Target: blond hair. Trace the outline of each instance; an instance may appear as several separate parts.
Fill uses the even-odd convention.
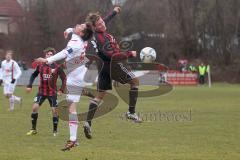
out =
[[[86,18],[86,22],[90,23],[92,26],[95,26],[95,24],[101,17],[99,12],[92,12],[88,14]]]

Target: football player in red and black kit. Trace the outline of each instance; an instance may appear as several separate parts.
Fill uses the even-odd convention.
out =
[[[63,70],[63,65],[60,65],[56,63],[51,64],[51,65],[44,63],[38,65],[37,66],[35,70],[31,75],[29,83],[26,88],[27,92],[31,92],[32,88],[32,85],[36,77],[39,75],[39,81],[40,79],[39,85],[38,92],[34,100],[34,103],[32,107],[32,112],[31,116],[32,122],[32,129],[26,134],[29,135],[33,135],[37,134],[36,126],[37,124],[38,114],[38,110],[39,108],[46,99],[48,99],[49,103],[52,108],[53,119],[53,135],[56,136],[57,134],[58,121],[59,121],[57,109],[58,104],[57,99],[57,95],[62,95],[65,89],[66,85],[66,76]],[[42,52],[44,53],[46,58],[47,58],[55,54],[56,52],[54,48],[48,47]],[[57,89],[57,80],[59,76],[61,80],[61,87],[58,91]]]
[[[130,84],[129,99],[129,108],[127,114],[126,112],[126,117],[136,122],[140,122],[142,121],[135,112],[135,108],[138,96],[138,92],[139,80],[125,64],[124,61],[131,57],[136,57],[137,53],[134,51],[121,52],[119,45],[115,38],[106,31],[107,29],[106,24],[116,15],[120,12],[121,8],[116,6],[111,13],[107,17],[103,18],[97,13],[91,13],[87,16],[86,21],[92,24],[95,32],[93,38],[94,41],[92,41],[98,56],[103,62],[103,66],[100,72],[99,70],[97,89],[98,89],[97,96],[90,102],[89,106],[89,110],[87,120],[84,125],[85,136],[90,139],[92,137],[91,132],[91,121],[93,118],[96,110],[105,95],[107,90],[112,90],[112,79],[123,84],[127,83]]]

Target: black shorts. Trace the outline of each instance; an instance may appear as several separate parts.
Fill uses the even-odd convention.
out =
[[[135,78],[135,76],[132,72],[127,66],[122,63],[119,63],[121,62],[113,64],[112,62],[111,68],[109,64],[104,64],[103,68],[102,69],[99,73],[98,78],[98,82],[97,87],[99,92],[100,91],[111,90],[112,88],[112,80],[114,80],[121,83],[121,84],[125,84],[129,82],[130,81]]]
[[[48,96],[42,95],[38,93],[36,97],[34,99],[34,103],[39,104],[40,107],[45,100],[46,99],[48,99],[49,103],[50,106],[53,107],[57,107],[58,105],[57,96],[56,95],[50,96]]]

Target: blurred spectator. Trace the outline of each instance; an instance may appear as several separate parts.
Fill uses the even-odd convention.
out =
[[[20,60],[16,63],[18,63],[19,67],[23,69],[23,70],[27,70],[28,68],[26,62],[27,61],[22,60],[24,61]]]
[[[207,69],[208,68],[204,65],[203,61],[198,67],[199,77],[199,84],[203,85],[205,82],[205,76]]]
[[[22,61],[22,66],[23,70],[28,70],[28,68],[26,62],[27,61]]]
[[[177,67],[180,72],[188,71],[187,70],[188,61],[185,59],[179,59],[178,62]]]
[[[159,82],[160,84],[165,83],[166,83],[166,77],[167,75],[166,74],[168,73],[164,72],[160,72],[159,77]]]
[[[22,61],[20,60],[18,61],[17,62],[20,68],[22,67]]]
[[[197,72],[197,69],[195,65],[191,64],[190,64],[188,68],[189,71],[193,72]]]

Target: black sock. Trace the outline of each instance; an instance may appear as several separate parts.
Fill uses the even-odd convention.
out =
[[[58,123],[59,119],[58,116],[53,116],[52,121],[53,119],[53,131],[56,132],[57,132]]]
[[[91,122],[93,118],[98,106],[98,102],[97,102],[93,100],[91,101],[90,101],[88,114],[87,117],[87,121],[91,127]]]
[[[34,111],[31,115],[32,121],[32,129],[35,130],[36,130],[37,121],[38,117],[38,113],[34,113]]]
[[[138,88],[131,88],[131,90],[129,92],[129,111],[131,114],[135,113],[135,108],[138,96]]]

